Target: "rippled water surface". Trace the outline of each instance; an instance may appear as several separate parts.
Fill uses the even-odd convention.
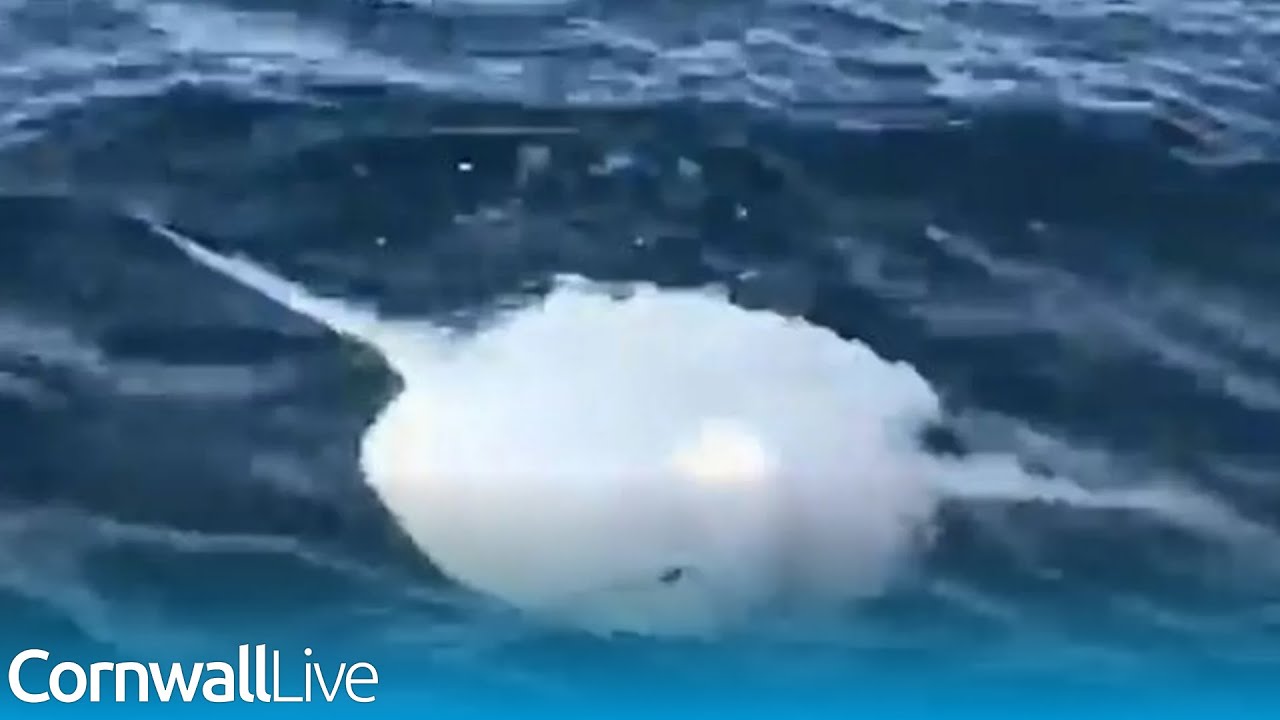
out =
[[[993,678],[1111,688],[1133,681],[1273,683],[1280,664],[1280,7],[1267,0],[651,0],[318,0],[314,1],[0,0],[0,601],[14,648],[54,635],[123,653],[313,635],[405,659],[433,682],[567,698],[649,674],[674,693],[727,687],[749,676],[762,693],[820,686],[837,694],[872,676],[883,694],[914,677]],[[156,221],[224,251],[243,251],[318,292],[356,298],[389,315],[466,329],[541,295],[559,273],[680,288],[721,286],[736,305],[800,317],[916,368],[940,393],[958,449],[1007,453],[1038,473],[1075,477],[1080,492],[1056,497],[969,494],[944,503],[931,547],[896,583],[819,633],[767,627],[712,645],[585,637],[535,624],[456,587],[416,552],[360,478],[358,438],[398,383],[380,358],[192,263],[147,228]]]

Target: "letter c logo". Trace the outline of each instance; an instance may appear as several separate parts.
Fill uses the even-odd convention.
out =
[[[48,692],[33,694],[26,691],[21,684],[21,669],[23,664],[32,659],[48,660],[50,655],[47,651],[39,649],[29,649],[18,654],[13,660],[9,668],[8,677],[10,689],[19,700],[25,703],[34,704],[47,702],[50,697]]]

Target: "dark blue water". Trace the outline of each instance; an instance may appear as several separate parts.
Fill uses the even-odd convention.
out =
[[[800,697],[922,704],[920,689],[1006,687],[1005,712],[1037,697],[1188,698],[1211,686],[1263,717],[1280,665],[1280,5],[1266,0],[991,1],[929,0],[582,0],[221,0],[0,0],[0,602],[6,647],[61,642],[93,652],[132,656],[317,637],[403,669],[388,686],[558,699]],[[948,502],[939,520],[939,539],[899,587],[850,611],[840,631],[809,638],[744,637],[713,645],[596,639],[538,626],[456,588],[410,545],[360,479],[358,437],[397,382],[379,359],[191,264],[137,218],[155,218],[217,248],[242,250],[321,291],[374,301],[384,312],[462,324],[515,297],[537,295],[557,272],[687,287],[723,284],[740,305],[799,315],[917,368],[944,395],[958,444],[1015,453],[1030,465],[1081,476],[1098,487],[1179,487],[1205,510],[1191,526],[1151,512],[1028,502]]]

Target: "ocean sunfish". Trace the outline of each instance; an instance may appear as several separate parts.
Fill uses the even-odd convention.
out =
[[[468,334],[384,318],[369,307],[318,295],[244,257],[219,254],[164,226],[153,229],[198,263],[383,355],[403,387],[369,426],[361,444],[361,467],[368,484],[424,555],[458,583],[530,613],[591,631],[694,636],[718,632],[779,601],[841,602],[877,593],[924,536],[939,496],[929,476],[936,461],[919,447],[918,430],[939,416],[939,398],[909,365],[884,361],[866,346],[794,318],[738,307],[718,294],[637,284],[621,297],[580,278],[563,278],[547,296]]]

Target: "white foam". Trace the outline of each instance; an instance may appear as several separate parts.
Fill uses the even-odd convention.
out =
[[[908,365],[886,362],[864,346],[802,322],[742,309],[716,295],[639,286],[624,299],[597,291],[584,281],[564,281],[544,301],[509,314],[483,331],[464,336],[414,331],[338,300],[319,298],[247,260],[217,255],[168,230],[156,229],[200,263],[382,352],[404,381],[404,389],[375,420],[361,443],[366,480],[412,539],[443,571],[467,587],[589,630],[676,634],[711,633],[777,601],[841,602],[879,592],[924,540],[938,501],[945,495],[1166,511],[1180,517],[1199,514],[1163,496],[1101,492],[1033,478],[1005,457],[945,462],[919,450],[915,431],[939,414],[939,400],[925,381]]]

